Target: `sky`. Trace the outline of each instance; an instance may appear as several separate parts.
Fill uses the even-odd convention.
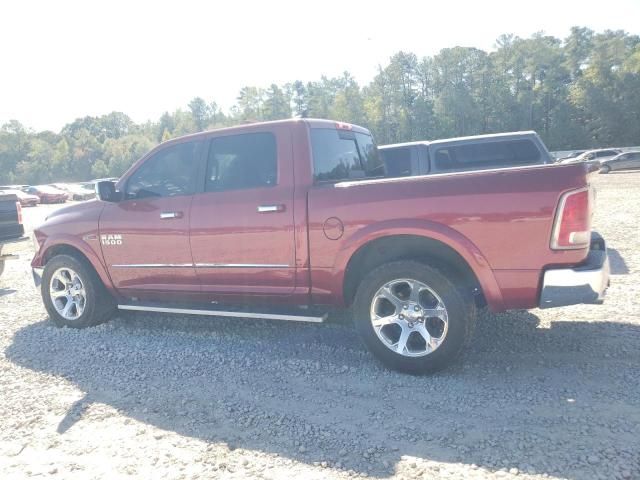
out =
[[[161,0],[55,1],[19,0],[0,3],[0,124],[15,118],[31,129],[56,131],[76,118],[121,110],[137,122],[158,119],[163,112],[184,108],[195,95],[229,109],[243,86],[265,87],[298,79],[303,81],[318,80],[321,75],[336,76],[347,70],[363,85],[373,78],[379,65],[387,65],[390,56],[401,50],[414,52],[419,56],[435,54],[443,48],[463,46],[492,50],[498,36],[508,32],[525,38],[538,31],[564,38],[572,26],[586,26],[595,30],[618,29],[640,35],[640,0],[577,1],[541,0],[531,2],[492,0],[474,1],[338,0],[200,1],[184,0],[168,2]]]

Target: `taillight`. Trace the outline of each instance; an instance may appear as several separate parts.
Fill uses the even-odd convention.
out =
[[[18,223],[21,224],[23,223],[22,218],[22,211],[20,202],[16,202],[17,215]]]
[[[579,249],[589,246],[591,235],[591,222],[590,201],[591,193],[588,187],[583,189],[567,192],[561,197],[555,219],[551,240],[551,249]]]

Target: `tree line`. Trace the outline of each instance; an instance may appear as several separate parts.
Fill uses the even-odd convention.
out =
[[[253,121],[271,120],[301,116],[336,119],[369,127],[379,144],[509,131],[536,130],[551,150],[640,145],[640,36],[618,31],[595,32],[587,28],[573,27],[568,38],[560,39],[540,33],[527,38],[505,35],[498,37],[495,50],[490,52],[468,47],[447,48],[432,56],[420,58],[411,52],[397,52],[385,67],[379,65],[377,73],[369,84],[360,86],[348,71],[335,78],[323,77],[306,83],[298,80],[282,85],[241,87],[234,105],[225,113],[216,102],[196,97],[184,108],[165,113],[157,120],[137,125],[125,113],[115,112],[101,116],[80,118],[64,126],[60,132],[30,130],[14,119],[0,127],[0,183],[45,183],[55,181],[70,181],[121,175],[129,166],[157,143],[180,135]]]

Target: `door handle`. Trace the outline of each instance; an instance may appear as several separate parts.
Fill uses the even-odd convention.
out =
[[[274,205],[260,205],[257,209],[258,213],[265,213],[284,212],[285,210],[285,205],[281,204],[276,204]]]
[[[181,218],[182,216],[182,212],[161,212],[160,214],[160,218],[162,219],[166,219]]]

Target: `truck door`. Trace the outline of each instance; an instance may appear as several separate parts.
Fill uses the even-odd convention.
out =
[[[255,301],[257,297],[290,296],[296,285],[296,258],[293,203],[294,187],[291,130],[285,126],[270,126],[239,134],[221,134],[210,139],[206,149],[206,166],[204,192],[196,195],[192,206],[190,231],[193,259],[203,292],[209,300],[234,301],[248,293]]]
[[[119,202],[106,204],[99,222],[101,248],[107,268],[115,286],[127,297],[150,298],[157,294],[165,301],[169,292],[199,291],[199,285],[193,264],[189,242],[189,219],[191,204],[196,187],[203,141],[188,141],[167,146],[146,159],[124,182],[123,189],[123,199]]]

